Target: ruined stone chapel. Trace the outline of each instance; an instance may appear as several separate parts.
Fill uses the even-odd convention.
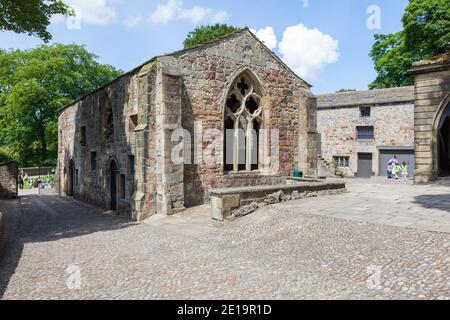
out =
[[[138,221],[155,213],[172,214],[209,201],[209,189],[277,184],[286,176],[291,176],[294,170],[302,170],[306,176],[316,174],[317,140],[316,117],[316,99],[310,90],[311,86],[292,71],[270,50],[246,28],[230,35],[199,46],[154,58],[59,111],[59,147],[57,177],[59,193],[70,195],[103,208],[129,214]]]

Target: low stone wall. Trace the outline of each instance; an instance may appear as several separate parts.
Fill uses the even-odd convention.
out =
[[[19,171],[22,172],[30,177],[34,177],[51,175],[55,174],[55,167],[30,167],[28,168],[20,168]]]
[[[0,214],[0,261],[1,261],[3,256],[4,250],[4,230],[5,230],[4,226],[4,222],[3,217],[1,211]]]
[[[346,186],[344,182],[334,183],[296,180],[289,179],[286,184],[251,187],[216,189],[210,190],[211,197],[212,217],[215,220],[223,221],[223,220],[248,214],[264,206],[281,202],[309,197],[314,197],[322,195],[337,194],[346,192]]]
[[[0,163],[0,199],[4,199],[13,198],[17,196],[18,192],[18,184],[17,180],[18,172],[18,163],[15,161],[8,161],[10,162]]]

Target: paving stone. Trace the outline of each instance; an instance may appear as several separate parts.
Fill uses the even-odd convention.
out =
[[[140,224],[109,214],[80,202],[54,195],[28,195],[15,202],[6,202],[1,210],[5,217],[7,250],[0,266],[0,298],[5,299],[446,299],[450,299],[449,267],[450,263],[450,233],[434,232],[367,223],[310,214],[310,205],[316,208],[331,206],[337,211],[343,210],[333,199],[344,196],[348,205],[369,202],[371,191],[378,190],[375,185],[353,199],[352,193],[338,196],[325,196],[266,206],[249,215],[228,223],[213,226],[205,207],[169,217],[160,216]],[[67,267],[80,267],[81,289],[70,289],[67,285],[71,275]],[[380,277],[375,286],[372,281],[378,271]],[[378,206],[379,211],[385,211],[385,207]],[[395,207],[390,207],[390,213],[395,212]],[[332,199],[330,206],[327,199]]]

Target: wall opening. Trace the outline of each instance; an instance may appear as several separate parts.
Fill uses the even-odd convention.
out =
[[[438,152],[438,176],[443,177],[450,176],[450,103],[446,108],[441,118],[437,132],[438,138],[437,136]]]
[[[110,179],[110,205],[109,209],[112,210],[117,210],[117,208],[118,198],[117,200],[118,194],[117,190],[118,184],[118,168],[116,163],[115,160],[111,160],[109,169]]]

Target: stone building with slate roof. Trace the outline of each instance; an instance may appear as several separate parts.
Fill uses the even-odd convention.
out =
[[[406,161],[409,165],[409,176],[414,176],[414,87],[402,87],[398,88],[364,91],[358,91],[317,95],[317,123],[319,135],[319,145],[318,149],[319,157],[319,175],[334,175],[334,170],[331,165],[333,159],[340,170],[347,176],[356,176],[363,177],[387,175],[387,164],[395,154],[401,162]]]

